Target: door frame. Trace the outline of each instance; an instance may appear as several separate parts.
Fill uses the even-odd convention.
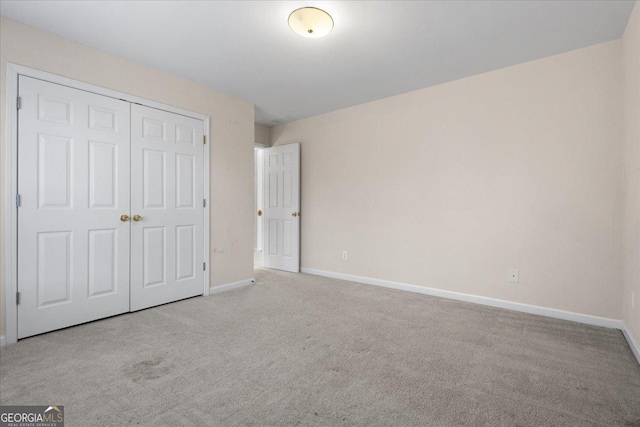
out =
[[[16,297],[17,291],[17,271],[18,219],[16,201],[17,190],[18,132],[17,112],[18,80],[19,75],[30,77],[112,98],[134,103],[201,120],[204,122],[204,134],[207,142],[204,146],[204,197],[208,206],[204,211],[204,257],[208,267],[204,272],[203,285],[203,295],[208,296],[210,292],[209,288],[211,267],[210,258],[210,148],[211,144],[210,131],[210,116],[205,115],[121,92],[82,82],[17,64],[8,63],[6,71],[6,133],[7,149],[4,162],[5,198],[4,204],[6,211],[4,227],[5,243],[3,260],[5,273],[4,314],[4,322],[6,335],[4,344],[9,345],[17,342],[17,330],[18,326]]]

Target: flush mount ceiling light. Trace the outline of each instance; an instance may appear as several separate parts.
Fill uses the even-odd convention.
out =
[[[326,11],[313,7],[305,7],[293,11],[288,18],[288,23],[291,29],[298,34],[304,37],[311,38],[319,38],[327,35],[332,31],[334,24],[332,17]]]

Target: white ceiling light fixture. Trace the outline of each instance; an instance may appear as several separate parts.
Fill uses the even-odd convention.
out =
[[[332,31],[334,24],[332,17],[328,13],[321,9],[313,7],[304,7],[293,11],[288,18],[289,27],[295,32],[303,37],[312,38],[319,38],[327,35]]]

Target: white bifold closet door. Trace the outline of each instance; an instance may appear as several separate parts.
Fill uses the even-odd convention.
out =
[[[18,338],[29,336],[129,311],[129,223],[120,221],[121,215],[129,213],[130,187],[130,103],[27,77],[19,76],[19,94],[22,106],[18,113],[18,189],[21,196],[18,217],[18,288],[20,295],[18,310]]]
[[[203,294],[204,266],[204,230],[203,181],[204,153],[203,143],[204,121],[135,104],[131,108],[131,209],[132,214],[131,233],[131,311],[137,310],[181,299]]]

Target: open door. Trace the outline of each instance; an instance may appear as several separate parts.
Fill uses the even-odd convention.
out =
[[[263,224],[264,234],[263,246],[264,256],[264,267],[279,269],[299,273],[300,266],[300,144],[296,143],[263,149],[264,173],[264,220]]]

